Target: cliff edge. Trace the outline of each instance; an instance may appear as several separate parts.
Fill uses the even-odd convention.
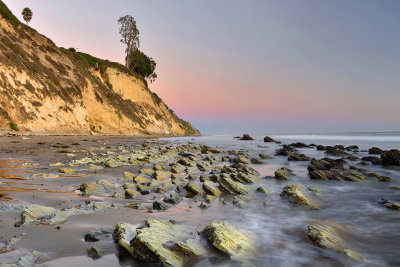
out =
[[[73,52],[56,46],[51,40],[29,27],[21,23],[17,19],[0,0],[0,129],[18,128],[21,130],[40,133],[103,134],[146,135],[198,135],[199,133],[191,124],[177,117],[158,96],[149,90],[145,81],[139,76],[120,64],[99,59],[83,53]]]

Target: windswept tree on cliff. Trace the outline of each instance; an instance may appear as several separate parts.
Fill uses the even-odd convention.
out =
[[[129,67],[129,63],[131,62],[133,52],[138,50],[140,45],[139,36],[139,31],[137,28],[135,19],[131,16],[130,15],[126,15],[126,16],[119,18],[118,23],[122,25],[121,26],[119,32],[120,33],[122,37],[121,42],[126,45],[125,54],[126,52],[126,67]]]
[[[23,18],[26,22],[26,24],[31,21],[33,14],[30,8],[26,7],[25,7],[22,12]]]

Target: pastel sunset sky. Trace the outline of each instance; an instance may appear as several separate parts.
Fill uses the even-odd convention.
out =
[[[371,131],[400,131],[400,0],[304,0],[300,1],[292,0],[210,0],[206,1],[166,0],[71,0],[65,1],[43,0],[3,0],[20,19],[23,7],[29,6],[34,14],[30,26],[51,39],[59,46],[76,48],[97,57],[124,63],[124,46],[120,42],[117,19],[128,14],[135,18],[140,31],[141,49],[157,62],[158,79],[149,88],[157,93],[176,114],[190,122],[203,133],[244,133]]]

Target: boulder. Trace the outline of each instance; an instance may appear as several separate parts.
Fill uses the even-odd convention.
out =
[[[326,225],[318,224],[312,224],[308,226],[308,236],[313,243],[318,246],[322,248],[331,250],[335,251],[340,254],[346,255],[348,257],[354,260],[360,260],[363,258],[359,254],[349,249],[343,247],[343,240],[339,236],[336,230],[332,227]]]
[[[289,146],[285,145],[283,145],[283,147],[279,149],[278,148],[275,152],[275,155],[284,156],[288,156],[294,152],[295,152],[295,149]]]
[[[230,256],[236,260],[244,260],[250,258],[254,254],[256,250],[254,241],[251,238],[240,231],[232,225],[226,222],[222,221],[214,221],[201,232],[206,238],[210,244],[220,251]]]
[[[261,160],[257,158],[251,158],[250,162],[253,164],[262,164],[265,163]]]
[[[383,162],[381,158],[374,156],[364,156],[366,157],[362,157],[362,161],[372,162],[370,163],[374,164],[378,165],[383,163],[381,162]]]
[[[219,184],[211,181],[205,181],[203,184],[203,189],[207,192],[215,196],[220,196],[222,193],[219,187]]]
[[[305,148],[309,147],[309,146],[301,142],[295,142],[297,143],[292,143],[288,145],[295,148]]]
[[[264,142],[275,142],[277,141],[272,138],[268,136],[265,136],[264,138]]]
[[[305,197],[301,190],[301,187],[293,184],[289,184],[284,187],[280,195],[281,197],[289,200],[289,202],[296,204],[307,206],[311,206],[311,204],[309,200]]]
[[[58,210],[54,208],[38,205],[29,205],[22,211],[21,216],[21,222],[24,224],[28,224],[34,222],[39,222],[43,218],[48,218],[54,215]]]
[[[286,168],[287,167],[283,167],[275,171],[274,176],[275,174],[275,178],[280,179],[290,180],[289,176],[292,172],[291,170]]]
[[[368,152],[370,154],[381,155],[384,151],[382,149],[375,147],[373,147],[369,149]]]
[[[219,181],[219,184],[222,189],[229,193],[240,194],[249,194],[250,192],[250,188],[247,186],[239,182],[235,181],[230,178],[226,177],[221,177]]]
[[[400,166],[400,150],[397,150],[393,149],[389,151],[385,151],[381,154],[382,164],[385,165],[393,165]]]
[[[101,179],[91,184],[84,183],[80,186],[79,190],[82,191],[82,195],[87,196],[97,194],[104,193],[109,190],[112,189],[112,184],[106,180],[102,179]]]

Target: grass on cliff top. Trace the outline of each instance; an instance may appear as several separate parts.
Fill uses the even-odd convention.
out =
[[[8,19],[14,26],[18,26],[20,23],[20,22],[17,17],[13,14],[3,2],[3,1],[0,0],[0,14],[4,17]]]
[[[84,69],[90,67],[95,68],[93,69],[98,70],[102,73],[104,73],[108,67],[112,67],[116,69],[125,74],[132,75],[136,78],[140,80],[145,84],[146,88],[148,87],[147,81],[137,73],[127,68],[123,65],[119,63],[101,59],[90,55],[90,54],[79,52],[73,52],[63,47],[59,47],[68,57],[76,62],[78,66]]]

